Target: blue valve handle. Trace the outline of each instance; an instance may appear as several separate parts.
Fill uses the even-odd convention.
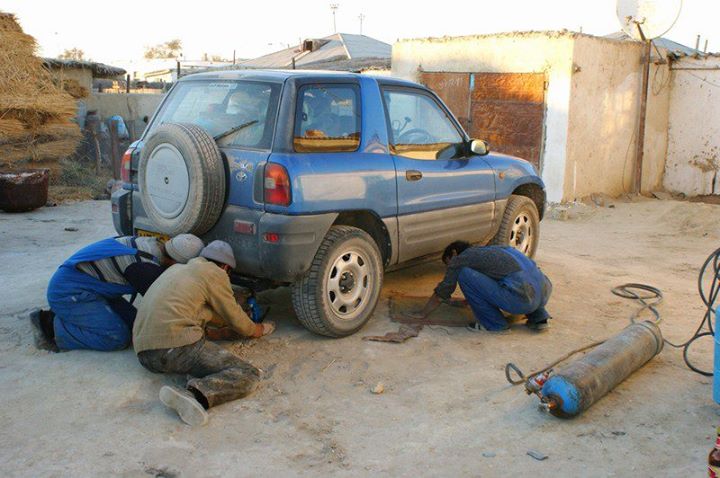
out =
[[[250,318],[255,323],[262,323],[264,319],[264,315],[261,307],[254,296],[250,296],[247,300],[248,305],[250,308],[251,313]]]

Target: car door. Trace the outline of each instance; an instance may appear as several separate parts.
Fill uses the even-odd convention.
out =
[[[403,261],[440,251],[453,240],[465,240],[473,243],[482,241],[491,233],[495,211],[495,182],[493,170],[483,158],[470,152],[464,134],[441,102],[432,93],[420,88],[389,86],[383,86],[383,97],[389,129],[390,150],[395,164],[398,201],[399,261]]]

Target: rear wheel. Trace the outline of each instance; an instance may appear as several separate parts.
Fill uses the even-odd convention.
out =
[[[511,195],[506,206],[500,227],[494,238],[492,239],[491,244],[496,245],[507,245],[515,248],[527,256],[532,258],[536,252],[539,240],[539,214],[535,203],[528,197],[515,195]]]
[[[357,331],[368,321],[376,306],[382,284],[383,274],[382,262],[380,252],[374,240],[363,230],[349,226],[333,226],[326,235],[309,269],[302,278],[293,285],[293,305],[299,319],[306,328],[318,334],[334,337],[347,336]]]

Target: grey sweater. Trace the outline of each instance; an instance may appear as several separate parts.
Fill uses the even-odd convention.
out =
[[[456,289],[458,277],[462,268],[468,267],[496,280],[499,280],[512,273],[520,271],[521,267],[511,255],[504,251],[502,246],[487,246],[483,247],[470,247],[454,258],[449,262],[444,279],[436,286],[434,293],[442,299],[447,301]]]

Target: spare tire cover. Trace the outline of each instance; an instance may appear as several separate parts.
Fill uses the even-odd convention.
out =
[[[139,162],[139,191],[144,210],[158,232],[170,235],[189,233],[200,235],[208,231],[217,221],[222,211],[226,193],[226,167],[216,143],[209,133],[197,125],[189,124],[167,123],[159,126],[144,143]]]

